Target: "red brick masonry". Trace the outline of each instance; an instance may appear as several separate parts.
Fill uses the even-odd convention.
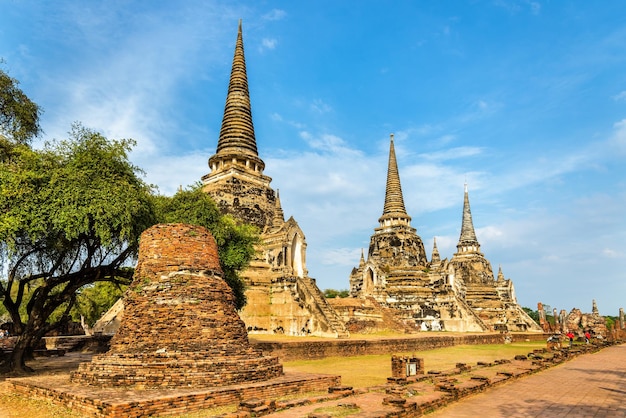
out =
[[[277,357],[264,355],[249,343],[245,325],[236,312],[232,291],[222,278],[216,243],[209,231],[202,227],[179,224],[155,225],[141,235],[138,263],[133,282],[124,296],[125,311],[120,328],[112,339],[108,353],[95,356],[90,363],[83,363],[71,377],[73,383],[102,386],[125,386],[141,388],[190,387],[215,387],[266,380],[283,375],[283,369]]]

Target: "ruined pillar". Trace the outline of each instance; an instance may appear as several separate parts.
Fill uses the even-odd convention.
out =
[[[555,308],[553,308],[553,315],[555,322],[555,326],[558,330],[559,324],[559,317],[557,313],[557,309]]]
[[[566,323],[567,311],[564,309],[563,308],[560,312],[559,316],[560,320],[560,331],[563,332],[563,333],[567,331],[566,328]]]
[[[538,302],[538,307],[539,319],[540,325],[544,332],[549,332],[549,325],[546,319],[545,311],[544,310],[542,302]]]

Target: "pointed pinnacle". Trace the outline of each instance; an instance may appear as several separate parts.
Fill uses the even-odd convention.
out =
[[[391,134],[390,137],[390,147],[388,164],[386,190],[384,207],[382,216],[379,218],[379,222],[389,219],[399,218],[404,220],[409,223],[411,219],[407,213],[405,208],[396,157],[394,143],[393,139],[395,135]]]

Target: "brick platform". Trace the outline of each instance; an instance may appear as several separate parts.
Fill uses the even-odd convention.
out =
[[[143,390],[120,388],[105,388],[78,385],[70,383],[67,375],[46,376],[11,379],[12,391],[32,399],[42,399],[66,406],[87,416],[113,418],[129,418],[134,417],[176,415],[224,405],[238,404],[251,399],[265,399],[310,392],[327,392],[330,387],[340,385],[340,376],[309,374],[300,374],[290,373],[279,377],[260,382],[201,389],[163,389]]]

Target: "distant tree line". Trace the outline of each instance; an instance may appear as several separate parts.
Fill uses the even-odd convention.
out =
[[[326,289],[322,292],[326,298],[345,298],[350,296],[350,294],[349,290],[345,289],[340,290],[330,289]]]

